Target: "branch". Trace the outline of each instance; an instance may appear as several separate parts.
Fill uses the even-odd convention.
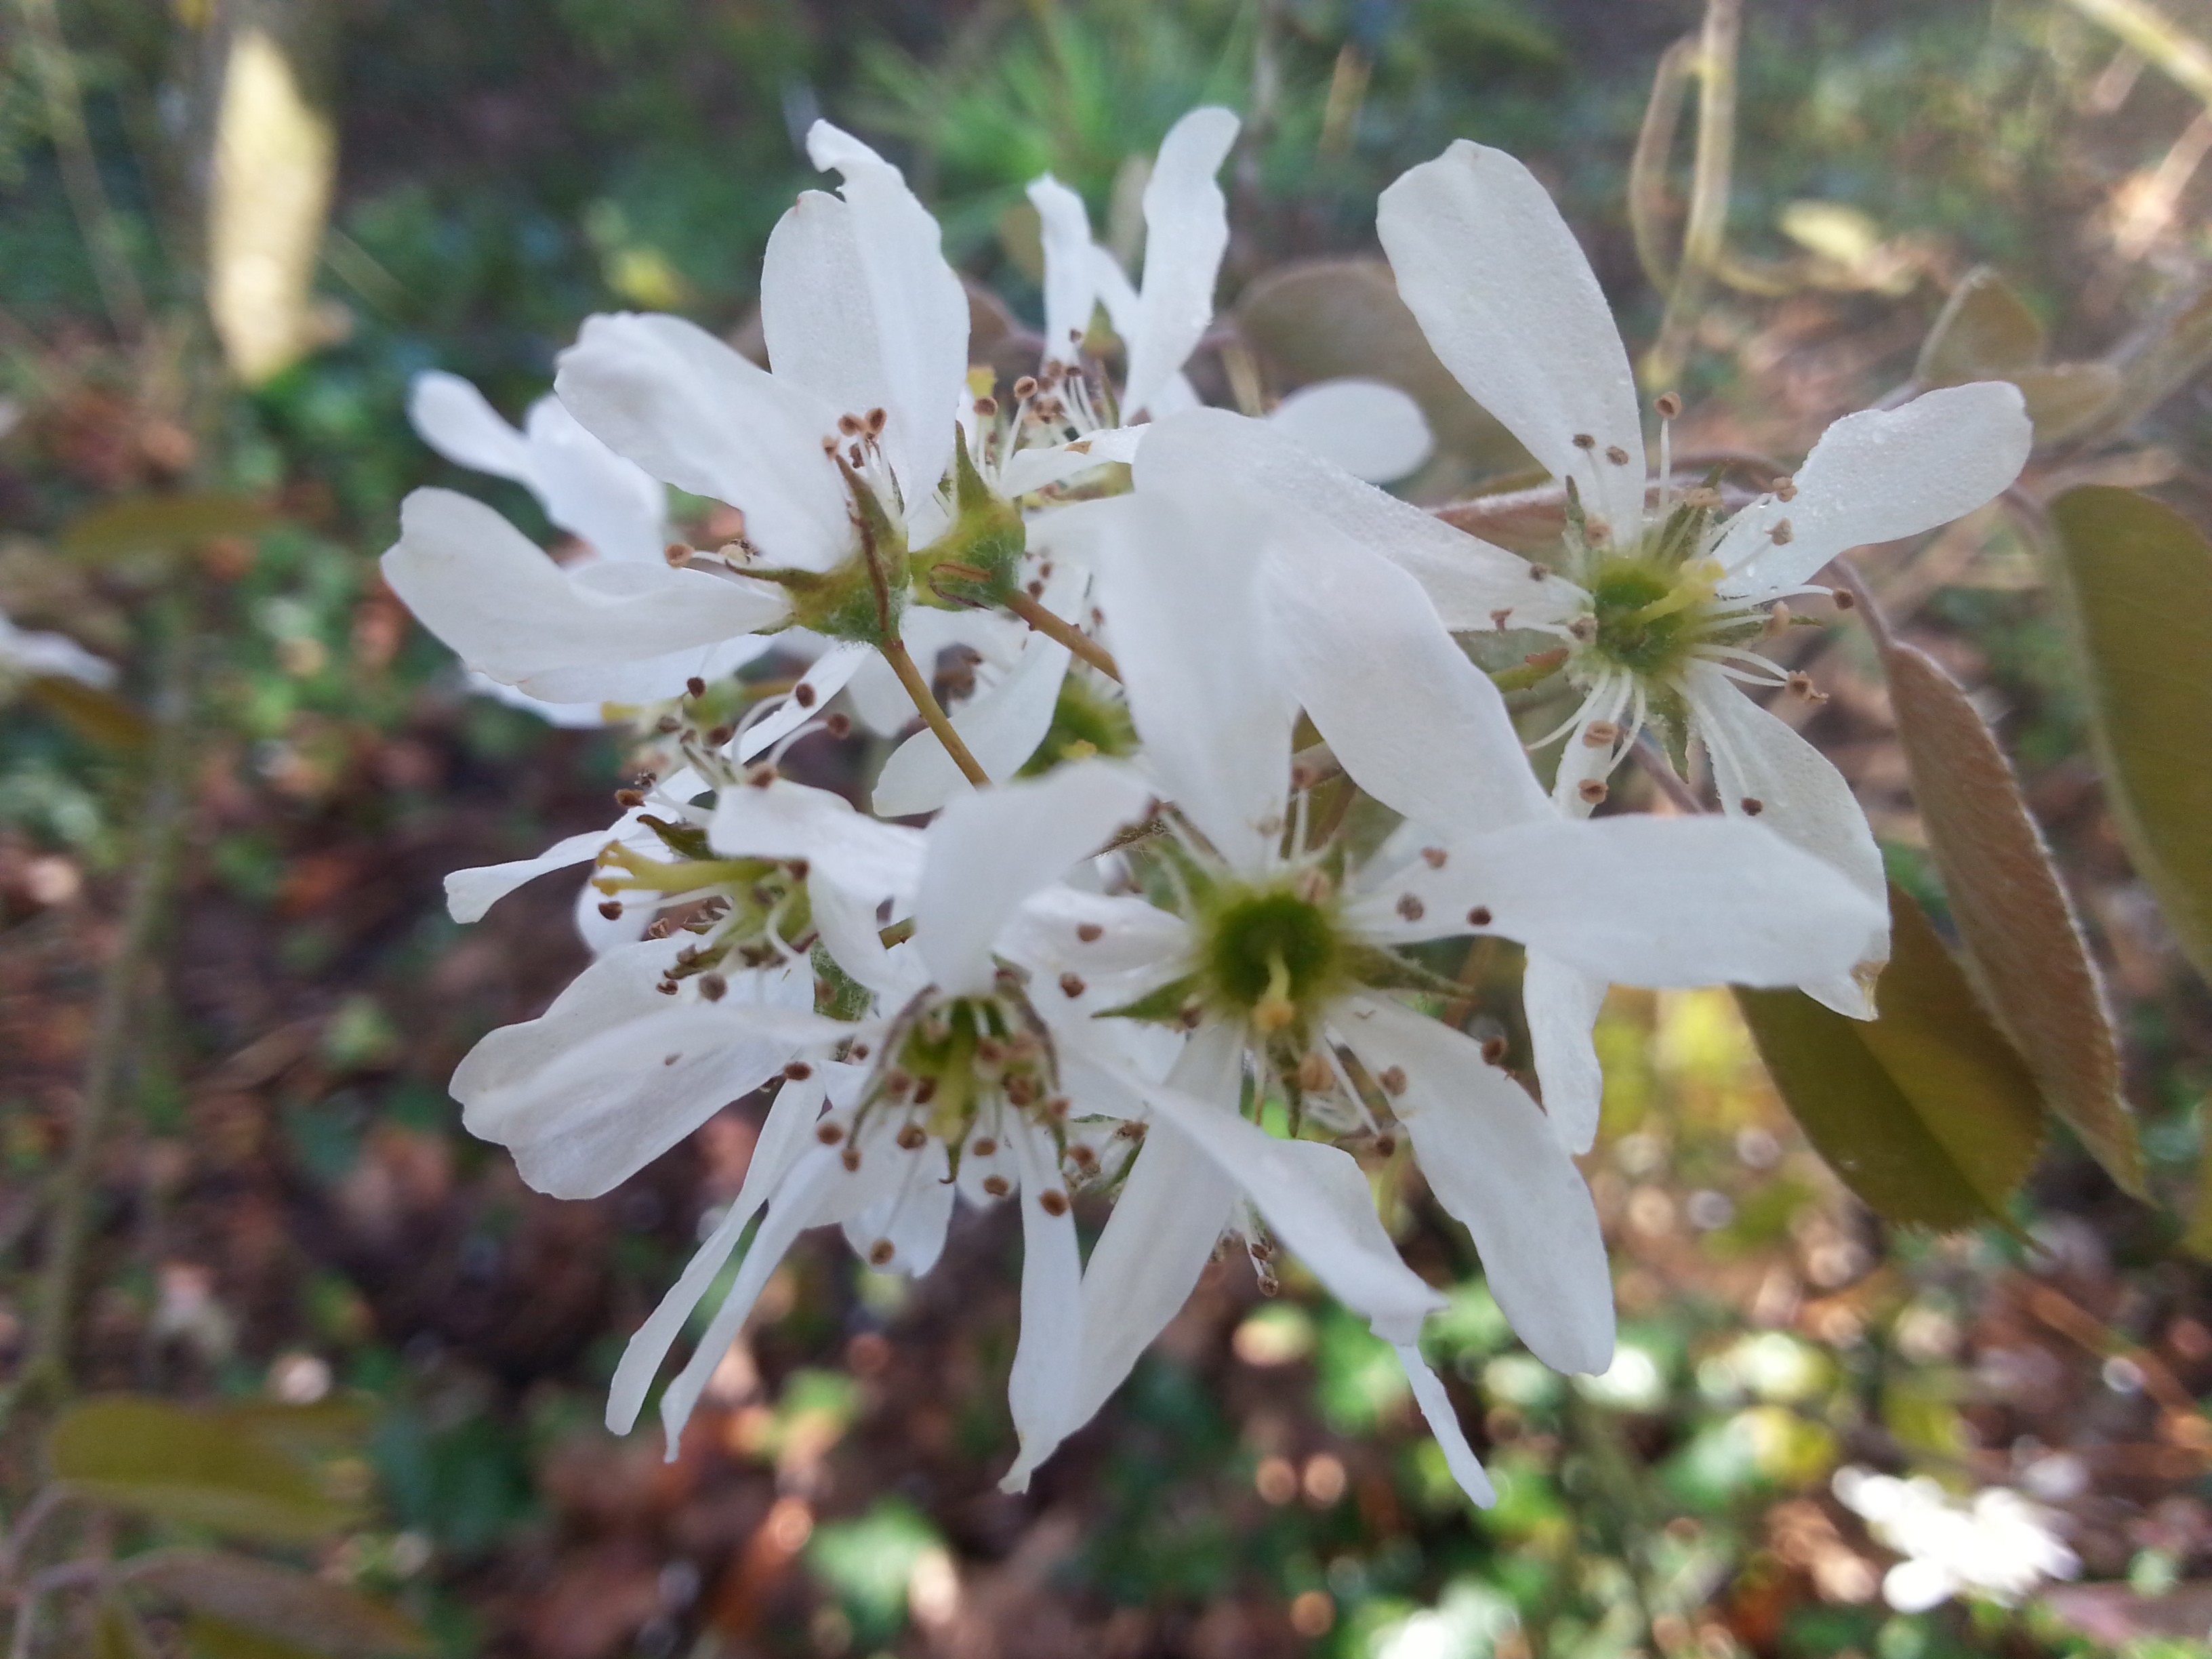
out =
[[[1119,683],[1122,678],[1114,656],[1091,637],[1055,614],[1026,592],[1018,590],[1006,601],[1006,608],[1033,629],[1060,644],[1103,673]]]
[[[902,640],[894,638],[879,647],[908,693],[924,722],[937,737],[968,781],[980,788],[988,788],[992,781],[970,751],[919,671]]]

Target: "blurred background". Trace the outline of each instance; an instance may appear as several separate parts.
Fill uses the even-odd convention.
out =
[[[598,1425],[614,1357],[742,1179],[762,1103],[742,1101],[603,1201],[544,1200],[461,1129],[444,1079],[483,1031],[535,1014],[584,962],[567,878],[538,882],[466,929],[445,915],[441,878],[607,823],[624,746],[475,695],[377,577],[407,489],[466,489],[551,542],[528,495],[434,457],[404,418],[410,376],[450,369],[519,418],[587,313],[670,308],[745,342],[765,236],[812,173],[797,140],[826,114],[899,161],[988,305],[976,345],[1039,322],[1037,234],[1020,187],[1047,167],[1084,192],[1103,240],[1133,254],[1146,158],[1176,115],[1210,100],[1240,111],[1221,330],[1194,372],[1222,403],[1355,369],[1397,379],[1428,409],[1440,453],[1410,489],[1437,503],[1512,477],[1521,458],[1409,337],[1370,259],[1377,190],[1459,136],[1512,149],[1555,190],[1641,353],[1686,400],[1676,448],[1800,457],[1825,423],[1905,384],[1947,295],[1989,264],[2021,295],[2049,363],[2118,365],[2053,419],[2101,427],[2046,471],[2149,489],[2203,518],[2212,424],[2189,317],[2212,267],[2212,4],[2100,0],[1744,0],[1736,64],[1703,92],[1735,100],[1727,259],[1695,283],[1674,276],[1699,100],[1679,42],[1713,26],[1692,0],[7,0],[0,72],[0,612],[111,659],[113,687],[0,670],[0,1362],[9,1382],[0,1455],[9,1571],[76,1401],[118,1392],[168,1404],[148,1443],[252,1432],[283,1403],[328,1508],[253,1528],[128,1492],[37,1534],[41,1564],[240,1532],[356,1611],[287,1625],[177,1584],[130,1603],[50,1601],[15,1652],[538,1656],[1354,1656],[2184,1655],[2212,1625],[2212,1296],[2184,1236],[2212,1065],[2212,1011],[2124,854],[2085,745],[2083,701],[2027,538],[1999,512],[1863,564],[1894,621],[1969,686],[2013,757],[2109,977],[2158,1207],[2127,1197],[2062,1133],[2001,1224],[1940,1238],[1880,1223],[1843,1189],[1778,1106],[1729,994],[1615,994],[1604,1018],[1606,1127],[1587,1167],[1614,1249],[1624,1346],[1605,1377],[1563,1380],[1513,1343],[1460,1232],[1409,1176],[1384,1194],[1409,1261],[1454,1293],[1437,1346],[1502,1500],[1478,1514],[1455,1492],[1389,1352],[1294,1269],[1267,1302],[1237,1263],[1217,1268],[1120,1395],[1016,1498],[1000,1495],[1019,1243],[1006,1215],[963,1215],[942,1265],[919,1284],[871,1272],[829,1234],[793,1253],[671,1464],[653,1430],[617,1442]],[[2078,1582],[1899,1599],[1885,1579],[1916,1553],[1841,1499],[1843,1468],[2020,1491],[2077,1565]],[[1830,696],[1807,726],[1858,786],[1902,884],[1942,909],[1863,635],[1826,628],[1796,653]],[[1479,1012],[1526,1062],[1504,949],[1469,969]],[[817,737],[792,755],[810,781],[855,787],[881,753]],[[1990,1528],[1977,1548],[2017,1563],[2027,1547]]]

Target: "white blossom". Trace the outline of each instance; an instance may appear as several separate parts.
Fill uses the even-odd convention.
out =
[[[2007,1606],[2015,1605],[2048,1580],[2074,1578],[2081,1565],[2054,1529],[2055,1515],[2007,1487],[1986,1487],[1966,1499],[1954,1498],[1929,1476],[1899,1478],[1848,1465],[1836,1472],[1832,1484],[1838,1499],[1864,1519],[1875,1540],[1905,1558],[1887,1571],[1883,1581],[1884,1599],[1899,1613],[1922,1613],[1961,1593],[1981,1596]]]

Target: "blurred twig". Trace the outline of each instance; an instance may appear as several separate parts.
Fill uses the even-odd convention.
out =
[[[2200,100],[2212,107],[2212,49],[2141,0],[2066,0],[2078,12],[2108,28],[2130,47]]]
[[[1699,88],[1696,152],[1681,258],[1672,283],[1658,337],[1644,361],[1645,380],[1650,385],[1670,386],[1680,374],[1690,340],[1724,248],[1736,111],[1736,70],[1741,25],[1741,0],[1709,0],[1694,58]]]

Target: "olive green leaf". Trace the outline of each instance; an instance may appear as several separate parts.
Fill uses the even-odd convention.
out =
[[[93,1659],[154,1659],[155,1650],[150,1638],[132,1608],[118,1596],[110,1595],[101,1601],[94,1614]]]
[[[58,543],[64,554],[82,563],[131,563],[167,558],[222,538],[252,538],[268,528],[274,518],[268,507],[249,498],[233,495],[208,493],[132,496],[109,502],[78,518],[62,532]]]
[[[2122,386],[2121,372],[2106,362],[2045,363],[2046,338],[2042,325],[2003,277],[1990,267],[1978,267],[1960,280],[1923,343],[1914,377],[1917,384],[1929,389],[1990,379],[2009,380],[2021,389],[2040,445],[2076,434],[2112,405]]]
[[[1916,902],[1892,885],[1893,955],[1877,988],[1881,1018],[1863,1023],[1836,1013],[1796,990],[1738,990],[1737,994],[1759,1050],[1784,1102],[1837,1175],[1875,1212],[1894,1222],[1948,1231],[2005,1218],[2003,1204],[2034,1164],[2043,1139],[2043,1103],[2027,1066],[1984,1012],[1961,969]]]
[[[39,676],[27,682],[24,693],[77,735],[107,748],[132,752],[144,750],[152,740],[152,724],[148,716],[131,703],[109,691],[65,676]]]
[[[188,1614],[183,1629],[187,1652],[195,1659],[323,1659],[318,1650],[274,1638],[198,1613]]]
[[[2123,1094],[2118,1048],[2096,973],[2068,897],[1998,743],[1960,688],[1928,656],[1910,645],[1892,642],[1881,656],[1916,798],[1972,975],[1996,1017],[2035,1075],[2047,1101],[2118,1183],[2140,1196],[2145,1194],[2143,1164],[2133,1120]]]
[[[2159,501],[2124,489],[2088,485],[2065,493],[2051,508],[2057,532],[2052,574],[2075,644],[2089,707],[2091,737],[2115,818],[2135,865],[2157,897],[2179,945],[2201,975],[2212,981],[2212,545],[2185,518]]]
[[[70,1408],[52,1425],[46,1451],[52,1477],[81,1496],[163,1520],[201,1526],[240,1537],[274,1542],[310,1541],[341,1529],[356,1519],[356,1510],[331,1498],[309,1468],[259,1434],[209,1413],[143,1396],[118,1395],[91,1399]]]
[[[389,1604],[336,1584],[289,1569],[216,1552],[167,1554],[131,1574],[131,1582],[214,1624],[283,1645],[277,1651],[297,1650],[336,1659],[380,1659],[380,1656],[419,1653],[428,1645],[419,1627]]]

